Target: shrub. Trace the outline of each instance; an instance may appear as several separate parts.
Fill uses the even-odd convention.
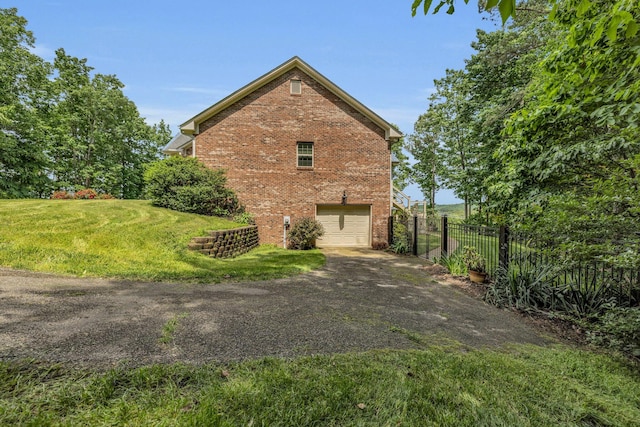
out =
[[[145,172],[146,195],[151,199],[153,205],[183,212],[214,216],[224,216],[228,217],[242,212],[243,210],[234,192],[226,187],[226,178],[223,171],[210,169],[195,158],[174,156],[154,163]]]
[[[555,286],[554,281],[558,271],[556,267],[549,265],[528,266],[522,267],[512,264],[507,269],[499,268],[496,274],[495,281],[490,284],[484,297],[485,301],[500,307],[511,307],[522,310],[539,309],[549,309],[554,306],[556,302],[562,299],[562,289]]]
[[[590,341],[595,344],[621,351],[629,355],[640,357],[640,308],[635,307],[633,308],[614,308],[609,310],[601,316],[587,335]]]
[[[406,225],[399,221],[394,221],[393,226],[393,240],[390,249],[394,252],[398,254],[405,254],[411,252],[410,235]]]
[[[560,298],[553,308],[567,313],[577,317],[593,317],[608,310],[616,305],[616,288],[608,285],[607,283],[594,277],[589,283],[580,283],[580,281],[570,280],[564,285],[561,288]]]
[[[94,190],[89,188],[85,189],[84,189],[76,191],[74,198],[77,199],[89,200],[90,199],[95,199],[98,197],[98,193]]]
[[[255,225],[255,220],[253,215],[248,212],[243,212],[238,214],[234,215],[233,220],[235,222],[248,225]]]
[[[486,264],[485,259],[474,247],[468,246],[463,247],[462,260],[467,269],[470,270],[482,273],[486,271]]]
[[[110,194],[106,193],[100,194],[96,191],[92,189],[88,188],[79,190],[74,193],[70,193],[64,190],[54,191],[50,197],[50,199],[81,199],[85,200],[98,199],[115,199],[115,197]]]
[[[463,276],[467,274],[467,268],[459,252],[455,252],[447,256],[443,256],[438,259],[437,263],[447,268],[450,274],[457,276]]]
[[[313,218],[303,217],[296,221],[292,226],[288,236],[289,240],[288,247],[290,249],[307,250],[315,247],[315,240],[323,235],[324,235],[324,229],[321,223]]]
[[[73,199],[73,195],[63,190],[59,190],[61,191],[54,191],[50,197],[50,199]]]

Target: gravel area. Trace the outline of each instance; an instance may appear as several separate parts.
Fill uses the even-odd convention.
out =
[[[98,279],[62,277],[0,268],[0,360],[12,360],[26,358],[97,368],[105,368],[120,364],[136,366],[154,363],[201,363],[273,356],[286,357],[315,354],[354,352],[372,349],[413,349],[433,345],[453,345],[461,349],[519,343],[546,345],[553,341],[515,314],[490,306],[446,283],[437,283],[424,267],[427,262],[413,257],[401,257],[373,250],[336,249],[325,251],[328,263],[319,270],[292,278],[246,283],[210,284],[146,283]]]

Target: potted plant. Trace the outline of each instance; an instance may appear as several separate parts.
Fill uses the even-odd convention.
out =
[[[469,246],[465,246],[463,249],[463,254],[462,259],[468,270],[471,281],[475,283],[483,283],[486,279],[487,274],[486,271],[486,262],[484,257],[473,247]]]

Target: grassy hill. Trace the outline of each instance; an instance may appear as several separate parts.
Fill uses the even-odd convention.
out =
[[[143,280],[196,280],[201,281],[248,280],[287,276],[323,265],[324,257],[317,251],[304,252],[289,251],[271,246],[264,246],[232,260],[214,260],[186,249],[190,238],[201,235],[207,230],[234,228],[240,225],[224,219],[177,212],[151,206],[149,201],[129,200],[0,200],[0,266],[37,271],[83,276],[113,277]]]
[[[436,211],[439,217],[446,214],[448,217],[458,219],[464,219],[464,203],[458,203],[460,204],[436,205]]]

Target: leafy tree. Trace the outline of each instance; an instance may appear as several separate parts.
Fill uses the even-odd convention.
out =
[[[481,186],[485,201],[479,206],[486,208],[487,214],[492,213],[494,219],[500,221],[504,220],[505,203],[499,192],[508,173],[495,155],[496,150],[510,137],[505,132],[505,121],[515,112],[526,107],[525,93],[534,73],[536,66],[548,52],[547,41],[554,38],[558,32],[555,24],[547,20],[544,10],[547,4],[547,0],[530,0],[521,4],[522,12],[503,29],[488,33],[478,30],[477,39],[471,46],[477,51],[466,63],[465,70],[471,83],[471,103],[473,107],[471,137],[476,147],[478,166],[476,170],[476,185]]]
[[[436,132],[436,127],[432,125],[431,114],[427,113],[420,116],[414,126],[414,133],[409,136],[408,149],[416,161],[412,168],[413,175],[412,178],[419,186],[423,194],[428,196],[429,202],[429,208],[435,208],[435,195],[438,188],[437,175],[439,160],[437,153],[438,147],[438,140]]]
[[[37,197],[49,192],[49,178],[46,172],[49,161],[46,154],[48,147],[43,143],[46,127],[43,121],[48,104],[47,79],[49,72],[49,66],[29,50],[34,47],[35,40],[31,32],[26,30],[26,20],[18,15],[15,8],[0,10],[0,176],[0,197],[16,198],[21,197]]]
[[[156,160],[160,154],[160,148],[170,138],[167,126],[163,123],[155,127],[149,127],[140,116],[135,104],[122,93],[124,85],[113,75],[91,74],[92,68],[86,64],[86,60],[68,56],[63,49],[58,49],[54,63],[57,76],[53,83],[56,91],[57,101],[51,115],[54,138],[52,154],[55,160],[53,169],[56,185],[60,188],[73,188],[90,187],[125,198],[136,198],[142,196],[144,164]]]
[[[505,120],[524,106],[526,89],[533,75],[534,67],[547,52],[545,41],[556,33],[555,24],[549,22],[544,12],[547,0],[530,0],[520,5],[522,11],[506,28],[488,33],[478,29],[477,39],[471,46],[477,51],[467,62],[464,70],[455,71],[449,70],[445,78],[436,81],[436,92],[430,99],[429,109],[416,121],[414,133],[410,138],[412,154],[419,160],[414,167],[416,182],[425,182],[433,188],[434,182],[443,181],[461,197],[466,198],[484,212],[495,220],[504,220],[503,209],[505,203],[499,192],[503,186],[505,171],[501,162],[494,154],[508,136],[504,134]]]
[[[58,50],[53,64],[48,63],[31,52],[35,42],[33,34],[26,30],[27,21],[14,9],[0,9],[0,175],[0,197],[48,197],[52,190],[74,190],[87,187],[93,187],[103,193],[109,193],[125,198],[141,197],[143,189],[143,172],[146,164],[160,157],[160,149],[170,138],[169,128],[163,122],[153,127],[146,124],[132,101],[125,97],[122,91],[124,85],[113,75],[94,74],[86,60],[68,56],[62,48]]]
[[[394,143],[391,147],[392,154],[395,162],[392,169],[393,186],[403,191],[411,181],[411,168],[409,164],[409,158],[403,151],[404,145],[404,136],[398,142]]]
[[[578,243],[581,247],[572,252],[578,254],[588,246],[617,241],[621,237],[633,238],[640,228],[640,216],[637,211],[638,182],[640,145],[639,121],[640,115],[640,52],[637,48],[640,44],[640,3],[631,0],[609,1],[592,1],[564,0],[555,5],[550,18],[563,29],[563,36],[549,43],[547,55],[540,64],[528,89],[525,108],[520,109],[510,120],[507,128],[512,136],[499,149],[497,154],[508,171],[512,171],[505,184],[521,215],[533,227],[541,227],[552,236]],[[553,210],[576,212],[561,221],[553,219]]]
[[[470,202],[479,200],[478,187],[474,183],[474,172],[476,165],[473,142],[470,138],[471,107],[470,102],[470,87],[468,77],[463,71],[447,70],[446,77],[435,81],[436,91],[430,98],[429,110],[422,115],[414,126],[417,131],[411,138],[411,150],[415,157],[420,160],[414,167],[422,189],[432,193],[435,186],[433,179],[433,165],[444,187],[453,189],[456,195],[465,200],[465,216],[468,216]],[[436,157],[432,156],[435,149]]]

